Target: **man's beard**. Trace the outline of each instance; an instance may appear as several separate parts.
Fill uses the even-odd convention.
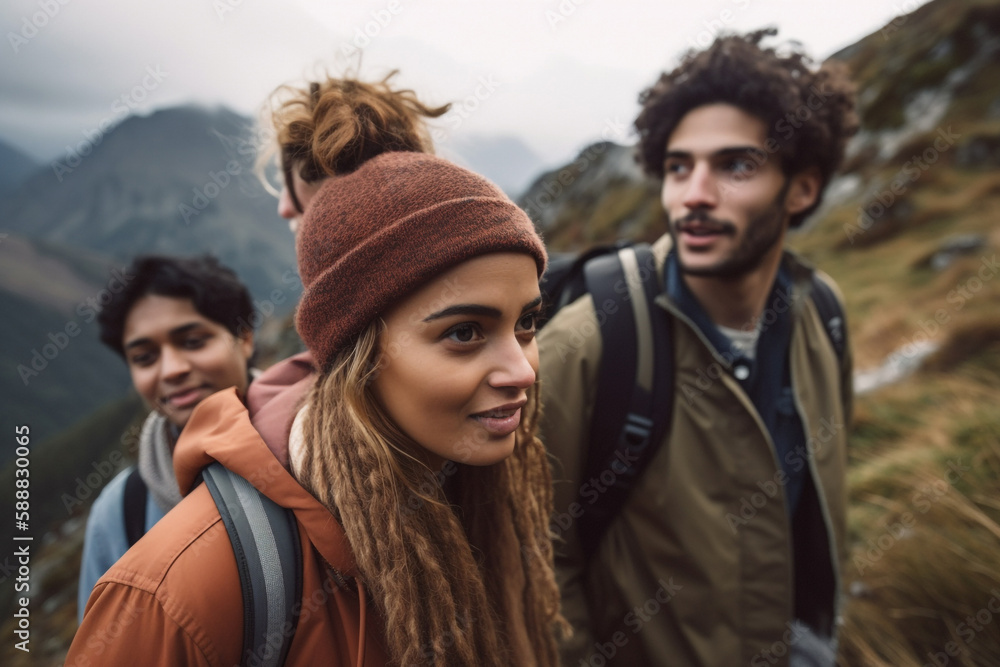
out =
[[[690,267],[685,265],[680,252],[677,253],[680,269],[684,275],[721,278],[730,280],[740,278],[758,269],[770,251],[780,240],[784,232],[785,222],[784,200],[787,190],[787,182],[771,205],[763,212],[749,220],[742,239],[731,255],[713,266],[703,267]],[[679,248],[679,230],[691,223],[698,222],[700,226],[706,226],[721,234],[735,237],[738,229],[732,222],[713,218],[703,209],[693,211],[676,222],[668,221],[668,228],[675,248]]]

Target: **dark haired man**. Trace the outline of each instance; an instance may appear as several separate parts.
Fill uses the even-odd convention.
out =
[[[576,631],[563,648],[565,665],[834,665],[840,561],[844,547],[846,432],[851,410],[851,356],[845,342],[840,349],[810,294],[823,277],[783,247],[784,235],[814,211],[857,125],[851,85],[835,66],[812,69],[803,53],[761,47],[773,30],[720,38],[704,52],[690,52],[641,96],[642,110],[636,122],[645,170],[663,180],[662,201],[670,229],[653,247],[661,291],[652,316],[669,319],[674,371],[670,427],[594,550],[585,554],[576,519],[588,503],[600,503],[607,480],[585,479],[591,415],[603,407],[594,403],[603,346],[593,299],[587,295],[560,311],[539,335],[544,412],[541,432],[555,459],[556,529],[562,536],[556,558],[566,615]]]
[[[136,390],[152,410],[141,429],[137,465],[124,470],[108,484],[94,502],[87,523],[78,594],[78,616],[80,620],[94,584],[118,560],[133,543],[181,500],[172,462],[173,447],[196,406],[210,394],[234,386],[244,395],[249,383],[249,362],[253,354],[252,305],[249,292],[232,271],[210,257],[182,258],[147,256],[137,258],[126,273],[134,277],[98,315],[101,341],[122,356],[128,366]]]

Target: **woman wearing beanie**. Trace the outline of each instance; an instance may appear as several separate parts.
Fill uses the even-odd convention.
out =
[[[200,404],[178,443],[175,464],[182,489],[194,486],[198,472],[214,460],[240,474],[270,499],[294,512],[302,544],[303,574],[302,610],[287,656],[286,665],[557,665],[554,631],[562,626],[548,528],[551,500],[549,469],[542,445],[535,435],[537,349],[533,335],[546,253],[528,217],[488,181],[442,159],[425,154],[396,152],[374,157],[352,173],[323,183],[306,212],[296,245],[305,292],[295,322],[319,369],[315,384],[295,417],[288,467],[282,466],[250,424],[247,411],[234,392],[220,392]],[[200,484],[99,582],[65,664],[134,665],[136,645],[146,647],[145,664],[239,665],[243,606],[233,552],[208,491]],[[108,632],[112,625],[128,625],[127,631]]]
[[[381,80],[370,82],[348,76],[312,82],[303,87],[282,86],[271,95],[267,105],[266,123],[273,128],[276,141],[269,150],[262,152],[259,166],[261,174],[276,154],[283,174],[283,186],[278,197],[278,214],[289,221],[289,228],[295,233],[306,208],[323,183],[330,178],[350,174],[372,157],[392,151],[434,152],[426,121],[447,113],[449,105],[434,107],[423,104],[411,90],[393,88],[391,81],[398,72],[394,71]],[[247,397],[253,423],[282,463],[287,461],[287,445],[294,409],[313,382],[314,367],[311,355],[306,352],[277,363],[257,379]]]

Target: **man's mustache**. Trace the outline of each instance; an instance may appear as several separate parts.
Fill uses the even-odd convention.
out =
[[[679,219],[673,223],[675,233],[690,231],[698,231],[723,234],[735,236],[737,231],[735,225],[728,221],[720,220],[709,215],[706,211],[696,210]]]

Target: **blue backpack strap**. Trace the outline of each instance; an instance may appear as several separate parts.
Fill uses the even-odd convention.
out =
[[[583,269],[601,329],[603,351],[598,372],[598,379],[584,479],[598,481],[598,498],[581,496],[580,503],[584,509],[577,525],[583,551],[588,557],[595,551],[611,522],[620,512],[669,427],[673,405],[673,359],[671,322],[665,310],[655,305],[655,298],[660,292],[653,253],[647,244],[620,249],[617,253],[595,258]]]
[[[845,353],[846,339],[844,328],[845,322],[842,307],[831,287],[813,271],[811,278],[811,290],[810,294],[832,346],[839,360],[842,361]]]
[[[145,533],[148,488],[139,473],[138,467],[136,465],[127,476],[124,490],[123,503],[124,524],[127,541],[129,547],[133,546]]]
[[[233,547],[243,592],[244,628],[241,664],[277,667],[283,664],[296,629],[298,617],[292,610],[302,596],[302,555],[296,520],[292,511],[281,507],[261,493],[244,478],[215,462],[203,470],[203,478],[218,508]]]

